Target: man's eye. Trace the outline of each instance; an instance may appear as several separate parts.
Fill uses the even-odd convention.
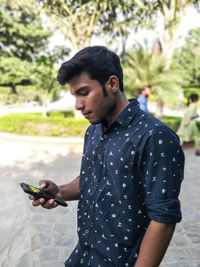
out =
[[[83,91],[79,93],[83,96],[86,96],[88,93],[88,91]]]

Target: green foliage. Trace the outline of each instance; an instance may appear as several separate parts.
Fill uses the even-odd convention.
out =
[[[74,116],[74,112],[75,114],[74,110],[70,110],[68,111],[60,111],[54,112],[56,111],[52,112],[47,112],[47,116],[50,117],[54,117],[61,118],[59,117],[68,118],[73,118]]]
[[[162,121],[167,125],[173,130],[176,132],[178,129],[181,122],[181,118],[179,117],[167,116],[163,116]]]
[[[146,21],[146,16],[154,10],[152,5],[146,1],[145,5],[149,6],[144,11],[143,8],[139,8],[136,2],[131,0],[84,0],[47,0],[36,0],[40,7],[42,13],[47,15],[56,28],[60,30],[71,43],[75,49],[80,49],[90,45],[92,37],[99,36],[105,41],[107,45],[113,43],[113,40],[120,38],[117,49],[122,48],[127,40],[128,34],[132,31],[133,27],[137,28]]]
[[[16,114],[11,114],[0,117],[0,131],[19,135],[30,136],[37,136],[60,137],[84,137],[85,132],[87,128],[90,124],[86,119],[65,118],[63,113],[59,113],[51,114],[54,116],[46,117],[42,117],[42,114],[38,113],[21,113]],[[181,121],[181,117],[163,116],[162,121],[166,124],[176,132],[179,126]],[[198,122],[198,126],[200,127],[200,122]]]
[[[0,96],[1,102],[8,103],[7,99],[11,99],[15,98],[15,101],[21,102],[24,97],[28,97],[24,100],[28,101],[33,100],[32,98],[45,93],[49,95],[52,90],[59,90],[60,88],[57,82],[56,77],[57,71],[53,65],[65,56],[69,54],[69,49],[65,49],[62,47],[55,47],[53,51],[49,51],[48,44],[49,38],[54,33],[44,28],[43,22],[38,12],[37,8],[33,8],[33,2],[22,0],[17,1],[15,0],[1,0],[0,13],[0,85],[11,89],[8,97]],[[31,92],[31,96],[24,92],[22,98],[18,90],[18,86],[25,91],[27,90],[27,85],[33,85],[35,93]]]
[[[39,54],[46,45],[47,43],[47,39],[53,34],[49,32],[51,31],[44,30],[41,19],[38,15],[36,11],[32,8],[30,4],[24,1],[19,3],[15,1],[2,1],[0,11],[0,22],[1,26],[0,31],[0,42],[1,44],[0,49],[1,53],[2,53],[8,57],[20,58],[22,61],[25,60],[32,62],[33,58],[37,58],[40,56]]]
[[[37,64],[37,60],[39,60],[41,52],[45,50],[47,40],[52,33],[44,29],[42,25],[42,21],[35,10],[29,4],[25,2],[19,4],[13,0],[8,1],[2,1],[0,9],[0,80],[0,84],[4,86],[10,86],[12,90],[12,93],[17,94],[16,87],[18,85],[22,85],[33,84],[35,76],[34,75]]]
[[[200,28],[198,28],[190,31],[188,35],[185,40],[186,41],[184,46],[176,50],[174,55],[173,60],[174,69],[177,68],[179,69],[181,74],[183,78],[183,86],[189,87],[196,86],[200,88],[200,63],[199,65],[200,59]]]
[[[195,88],[189,87],[191,88],[184,88],[184,95],[187,99],[189,96],[189,95],[194,93],[199,95],[199,100],[200,98],[200,88]]]
[[[165,114],[161,120],[173,130],[174,130],[176,133],[178,129],[182,119],[181,117],[170,116],[166,116]],[[197,125],[200,131],[200,121],[197,121]]]
[[[42,115],[37,113],[25,113],[23,114],[11,114],[0,117],[0,131],[5,132],[11,133],[19,135],[36,136],[61,137],[84,137],[85,131],[89,125],[88,121],[84,119],[65,118],[61,117],[42,117]]]
[[[138,94],[138,89],[142,88],[143,86],[147,85],[151,86],[153,93],[162,99],[165,103],[169,103],[169,101],[171,105],[176,105],[178,100],[178,95],[181,89],[181,78],[178,72],[174,70],[170,69],[166,69],[166,60],[164,56],[160,55],[159,56],[150,52],[146,49],[144,49],[140,46],[141,47],[135,47],[127,53],[125,57],[124,70],[124,74],[125,90],[130,94],[128,95],[137,96]]]

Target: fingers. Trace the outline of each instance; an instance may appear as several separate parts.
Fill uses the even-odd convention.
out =
[[[55,183],[50,180],[41,180],[39,183],[41,189],[52,193],[55,194],[57,194],[59,190],[58,187]]]
[[[57,207],[58,204],[52,199],[50,200],[49,200],[43,204],[42,205],[43,208],[50,209]]]
[[[52,199],[51,199],[47,201],[43,198],[41,198],[37,199],[37,198],[31,195],[29,195],[29,199],[32,200],[32,204],[34,207],[39,206],[41,205],[43,208],[50,209],[54,208],[58,206],[57,202],[56,202]],[[41,180],[39,183],[41,189],[54,194],[57,194],[59,190],[57,185],[50,180]]]
[[[52,182],[53,181],[47,180],[40,180],[39,183],[41,189],[47,189]]]
[[[43,208],[50,209],[54,208],[58,206],[57,202],[56,202],[52,199],[51,199],[47,201],[43,198],[37,199],[33,196],[31,195],[29,195],[29,199],[32,200],[32,204],[35,208],[36,207],[41,205]]]

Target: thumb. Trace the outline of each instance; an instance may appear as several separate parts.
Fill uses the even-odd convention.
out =
[[[47,185],[45,181],[41,180],[39,183],[41,189],[45,188]]]

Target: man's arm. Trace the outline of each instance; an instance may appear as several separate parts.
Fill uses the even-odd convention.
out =
[[[145,234],[142,242],[141,245],[138,258],[136,262],[135,267],[158,267],[168,247],[173,234],[175,228],[175,224],[172,224],[160,223],[152,220],[149,225]]]
[[[79,177],[78,177],[69,183],[64,185],[58,186],[60,192],[62,197],[63,198],[67,201],[74,200],[78,200],[79,196]]]

